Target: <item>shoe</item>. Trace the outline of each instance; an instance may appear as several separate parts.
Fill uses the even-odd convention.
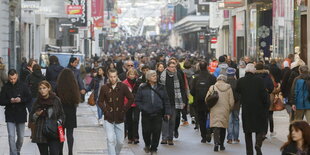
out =
[[[215,145],[214,148],[214,152],[218,152],[218,145]]]
[[[177,138],[179,137],[179,135],[178,131],[175,131],[174,133],[174,137]]]
[[[161,144],[168,144],[167,140],[163,140],[162,139]]]
[[[150,152],[150,148],[148,147],[144,147],[144,149],[145,153],[149,153]]]
[[[220,145],[220,150],[222,151],[226,150],[225,149],[224,145]]]
[[[168,140],[168,145],[174,145],[173,140]]]
[[[232,144],[232,140],[227,140],[227,142],[228,144]]]
[[[195,118],[196,117],[191,117],[191,123],[194,124],[196,123]]]
[[[128,144],[133,144],[133,140],[128,140]]]
[[[139,139],[135,139],[134,142],[134,144],[138,144],[139,143]]]
[[[209,137],[207,134],[206,139],[208,143],[210,143],[212,138],[211,135]]]
[[[157,152],[155,151],[151,151],[151,155],[157,155]]]
[[[101,126],[103,126],[103,119],[99,119],[98,121],[98,125]]]
[[[184,122],[183,123],[181,126],[188,126],[190,124],[186,121]]]
[[[202,138],[201,143],[206,143],[207,141],[207,139],[206,138]]]
[[[276,136],[276,132],[271,132],[270,135],[270,137],[275,137]]]
[[[240,142],[240,140],[238,139],[233,141],[235,142],[233,143],[239,144]]]
[[[198,126],[196,126],[195,125],[194,130],[197,130],[198,128]]]

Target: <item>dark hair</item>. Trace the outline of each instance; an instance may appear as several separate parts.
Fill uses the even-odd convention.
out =
[[[189,69],[193,66],[191,66],[191,62],[188,60],[187,59],[184,63],[184,67],[185,69]]]
[[[75,60],[76,62],[77,58],[78,57],[70,57],[69,61],[68,66],[71,66],[71,63],[74,63]]]
[[[103,67],[99,67],[97,70],[97,76],[99,77],[104,77],[105,75],[105,68]],[[103,75],[101,76],[99,74],[99,69],[101,69],[103,71]]]
[[[220,56],[219,58],[219,62],[222,63],[226,61],[226,60],[225,56]]]
[[[51,85],[48,81],[45,80],[41,81],[38,85],[38,90],[40,86],[43,85],[50,89],[50,92],[49,93],[51,94],[53,89]],[[39,94],[40,94],[40,93],[39,92]]]
[[[35,64],[33,67],[33,71],[36,70],[41,70],[41,66],[39,64]]]
[[[290,59],[294,59],[294,54],[289,54],[288,57]]]
[[[62,104],[78,104],[80,101],[80,96],[79,87],[75,78],[74,74],[70,69],[66,68],[67,69],[62,70],[58,77],[57,82],[57,87],[56,92],[58,96],[61,100]]]
[[[201,71],[207,71],[208,63],[206,61],[202,61],[199,63],[199,67]]]
[[[34,62],[37,62],[33,59],[30,59],[27,64],[28,67],[31,67]]]
[[[50,65],[53,64],[59,65],[59,61],[57,56],[53,55],[49,57],[49,63]]]
[[[262,62],[258,62],[255,66],[256,70],[263,70],[264,68],[264,64]]]
[[[161,65],[163,65],[165,69],[165,64],[162,62],[158,62],[156,65],[156,69]]]
[[[294,142],[292,138],[292,132],[294,127],[295,130],[299,130],[303,133],[302,134],[304,141],[303,148],[305,149],[310,148],[310,127],[308,123],[304,121],[294,121],[294,122],[290,124],[289,129],[288,141],[282,146],[280,150],[282,150],[283,151],[288,145],[296,143],[297,142]]]
[[[146,69],[150,69],[151,68],[147,65],[145,65],[140,69],[142,70]]]
[[[11,69],[8,71],[8,75],[12,76],[18,73],[17,72],[15,69]]]

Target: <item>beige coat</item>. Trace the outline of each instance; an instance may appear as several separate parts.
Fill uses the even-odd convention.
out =
[[[0,92],[1,90],[1,89],[6,82],[7,82],[8,78],[5,68],[5,65],[4,64],[0,64]]]
[[[210,115],[210,127],[215,127],[228,128],[229,122],[229,117],[230,113],[233,108],[234,104],[234,99],[233,92],[230,85],[226,83],[223,81],[217,81],[215,85],[211,86],[208,91],[207,96],[213,91],[213,86],[215,91],[217,91],[219,95],[219,99],[217,103],[214,107],[211,108]]]

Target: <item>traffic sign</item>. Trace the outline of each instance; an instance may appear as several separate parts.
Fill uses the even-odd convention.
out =
[[[216,44],[217,43],[217,39],[218,38],[214,37],[210,39],[212,40],[210,41],[212,44]]]

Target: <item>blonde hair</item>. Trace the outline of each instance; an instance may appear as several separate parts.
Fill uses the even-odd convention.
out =
[[[132,68],[128,70],[126,74],[127,78],[129,75],[129,74],[133,74],[132,73],[136,75],[137,77],[139,75],[136,69]]]

